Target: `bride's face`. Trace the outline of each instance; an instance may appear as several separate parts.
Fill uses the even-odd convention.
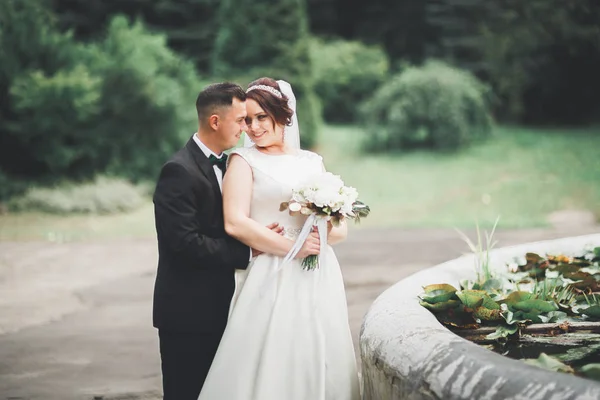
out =
[[[284,127],[273,122],[274,121],[254,99],[247,99],[246,104],[247,115],[246,119],[246,123],[248,127],[248,134],[255,144],[259,147],[266,147],[283,144],[283,133]]]

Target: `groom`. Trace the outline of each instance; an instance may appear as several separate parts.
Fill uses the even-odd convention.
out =
[[[222,152],[235,146],[246,127],[245,93],[240,86],[230,83],[211,84],[199,94],[196,103],[199,125],[198,132],[163,167],[154,193],[155,219],[158,242],[159,260],[154,292],[153,319],[154,327],[158,328],[162,366],[164,400],[197,400],[226,325],[230,303],[234,292],[234,269],[246,269],[252,253],[250,248],[225,233],[224,226],[221,187],[227,156]],[[273,223],[268,227],[280,233],[282,229]]]

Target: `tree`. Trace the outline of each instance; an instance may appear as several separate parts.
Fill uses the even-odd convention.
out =
[[[73,30],[75,37],[82,40],[97,40],[103,37],[112,17],[118,14],[122,14],[132,19],[141,18],[149,30],[166,35],[168,46],[193,61],[199,71],[207,73],[209,69],[210,60],[217,30],[216,18],[220,0],[129,0],[107,1],[71,0],[47,0],[58,17],[59,27],[63,30]]]
[[[482,22],[483,43],[482,50],[488,76],[500,98],[504,101],[504,107],[500,110],[505,118],[535,123],[582,123],[597,118],[600,102],[597,94],[600,90],[600,79],[597,74],[600,69],[600,10],[594,0],[582,0],[566,3],[559,0],[530,0],[525,2],[517,0],[503,0],[489,3],[490,11],[486,20]]]
[[[413,0],[377,0],[368,2],[357,0],[307,0],[309,7],[311,31],[316,34],[326,37],[334,37],[380,45],[384,48],[392,61],[397,62],[401,60],[419,64],[424,60],[428,44],[435,40],[434,31],[426,21],[426,6],[431,1]]]
[[[123,16],[113,18],[102,41],[81,43],[57,29],[52,15],[41,1],[8,0],[0,3],[0,158],[0,200],[26,187],[19,182],[53,182],[65,179],[88,179],[99,173],[125,176],[134,180],[155,177],[162,164],[196,128],[194,100],[201,85],[192,64],[167,47],[164,36],[149,33],[140,22],[131,23]]]
[[[298,101],[297,111],[300,122],[302,144],[306,147],[314,147],[318,127],[320,122],[320,112],[315,93],[312,78],[312,69],[309,51],[310,40],[308,30],[306,8],[303,0],[283,0],[276,2],[265,0],[259,0],[249,3],[242,0],[226,0],[221,3],[219,14],[219,29],[215,44],[212,67],[213,73],[216,77],[236,81],[243,85],[262,76],[267,76],[277,79],[284,79],[292,84]]]

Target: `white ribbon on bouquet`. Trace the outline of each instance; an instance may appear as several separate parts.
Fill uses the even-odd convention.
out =
[[[324,263],[325,259],[327,240],[327,218],[318,216],[314,214],[309,215],[304,224],[293,246],[276,270],[278,271],[296,256],[312,231],[313,226],[316,226],[319,235],[320,243],[320,253],[318,257],[319,266]]]
[[[327,239],[327,217],[320,217],[313,213],[306,220],[292,248],[285,257],[283,261],[278,265],[270,279],[266,279],[263,285],[262,294],[265,295],[270,292],[278,272],[293,259],[299,252],[312,230],[313,226],[316,226],[319,235],[320,243],[320,253],[318,256],[318,268],[325,263]],[[312,304],[313,308],[317,308],[317,281],[316,278],[313,282],[313,289]]]

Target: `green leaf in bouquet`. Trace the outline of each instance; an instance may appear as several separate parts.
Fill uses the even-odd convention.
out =
[[[581,373],[588,378],[589,378],[600,381],[600,363],[592,363],[582,366],[580,369]]]
[[[548,355],[542,352],[537,359],[529,359],[523,360],[528,364],[532,365],[549,370],[557,372],[574,373],[573,368]]]
[[[314,211],[309,208],[310,207],[302,206],[300,213],[303,215],[307,215],[307,216],[312,214],[313,212]]]
[[[279,211],[282,212],[288,209],[290,203],[288,202],[283,202],[280,204]]]
[[[519,328],[518,325],[514,324],[516,325],[505,326],[507,325],[499,325],[493,333],[487,335],[485,338],[491,340],[505,339],[509,336],[513,335],[518,332]]]
[[[354,214],[354,219],[356,223],[360,223],[361,218],[364,218],[368,216],[370,212],[370,207],[362,202],[360,201],[355,201],[352,206],[352,211]]]

